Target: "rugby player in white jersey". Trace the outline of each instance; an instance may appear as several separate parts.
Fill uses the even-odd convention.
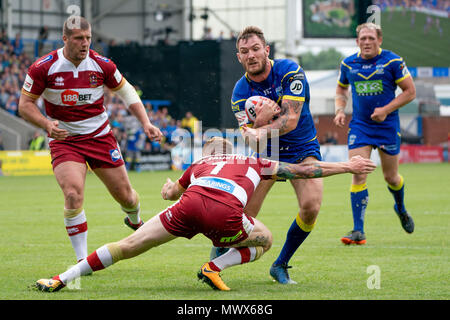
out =
[[[27,121],[47,131],[54,175],[64,195],[64,222],[78,261],[87,257],[87,225],[85,212],[83,208],[85,181],[88,165],[104,184],[126,214],[125,223],[134,230],[144,224],[140,217],[140,205],[138,193],[131,186],[118,144],[112,132],[103,103],[105,86],[120,96],[130,111],[139,121],[146,135],[152,140],[159,141],[162,135],[159,129],[151,124],[141,101],[135,90],[120,73],[112,61],[89,49],[91,42],[91,26],[85,18],[71,15],[64,23],[63,34],[64,47],[54,51],[37,60],[29,69],[23,86],[19,104],[19,113]],[[38,97],[43,97],[47,117],[41,113],[36,104]]]

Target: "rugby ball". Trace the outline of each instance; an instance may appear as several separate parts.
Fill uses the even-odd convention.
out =
[[[262,96],[252,96],[248,98],[245,103],[245,111],[249,121],[253,123],[255,121],[256,117],[255,107],[259,100],[263,99],[267,99],[266,97]]]

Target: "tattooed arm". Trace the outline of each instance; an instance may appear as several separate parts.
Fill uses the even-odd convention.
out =
[[[359,156],[356,156],[345,162],[324,162],[318,161],[292,164],[283,162],[279,162],[271,179],[307,179],[325,177],[337,174],[347,173],[360,174],[367,174],[373,171],[377,166],[369,159],[363,158]]]
[[[277,113],[279,117],[275,119],[268,124],[262,125],[260,126],[258,122],[258,116],[254,127],[259,133],[259,135],[264,134],[269,138],[275,133],[271,130],[278,130],[278,135],[283,135],[295,129],[299,120],[304,101],[301,101],[283,99],[281,105],[280,109]],[[256,110],[256,111],[258,115],[258,110]]]

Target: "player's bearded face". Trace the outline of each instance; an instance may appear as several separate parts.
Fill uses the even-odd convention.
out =
[[[375,57],[379,52],[380,47],[382,42],[382,37],[379,38],[375,29],[363,28],[365,29],[360,30],[357,40],[357,45],[359,46],[362,58],[369,59]]]
[[[247,73],[251,76],[254,76],[262,74],[266,71],[267,60],[269,52],[269,47],[263,44],[261,40],[257,36],[253,36],[247,39],[243,39],[239,41],[239,52],[237,53],[238,59]]]
[[[64,36],[63,39],[65,43],[65,47],[67,48],[66,53],[69,59],[76,62],[80,62],[86,58],[89,52],[89,48],[91,43],[91,29],[84,30],[78,29],[74,29],[69,37]]]

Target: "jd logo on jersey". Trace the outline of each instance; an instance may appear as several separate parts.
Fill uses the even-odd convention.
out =
[[[67,89],[61,93],[61,100],[63,104],[72,106],[77,104],[77,102],[85,102],[90,100],[92,95],[93,94],[80,94],[77,92],[73,90]]]
[[[355,88],[358,95],[363,96],[367,96],[378,95],[383,93],[383,88],[382,81],[380,80],[374,80],[370,81],[356,81],[355,84]]]
[[[296,94],[300,94],[303,90],[303,85],[301,81],[299,80],[294,80],[290,85],[290,89],[292,93]]]

